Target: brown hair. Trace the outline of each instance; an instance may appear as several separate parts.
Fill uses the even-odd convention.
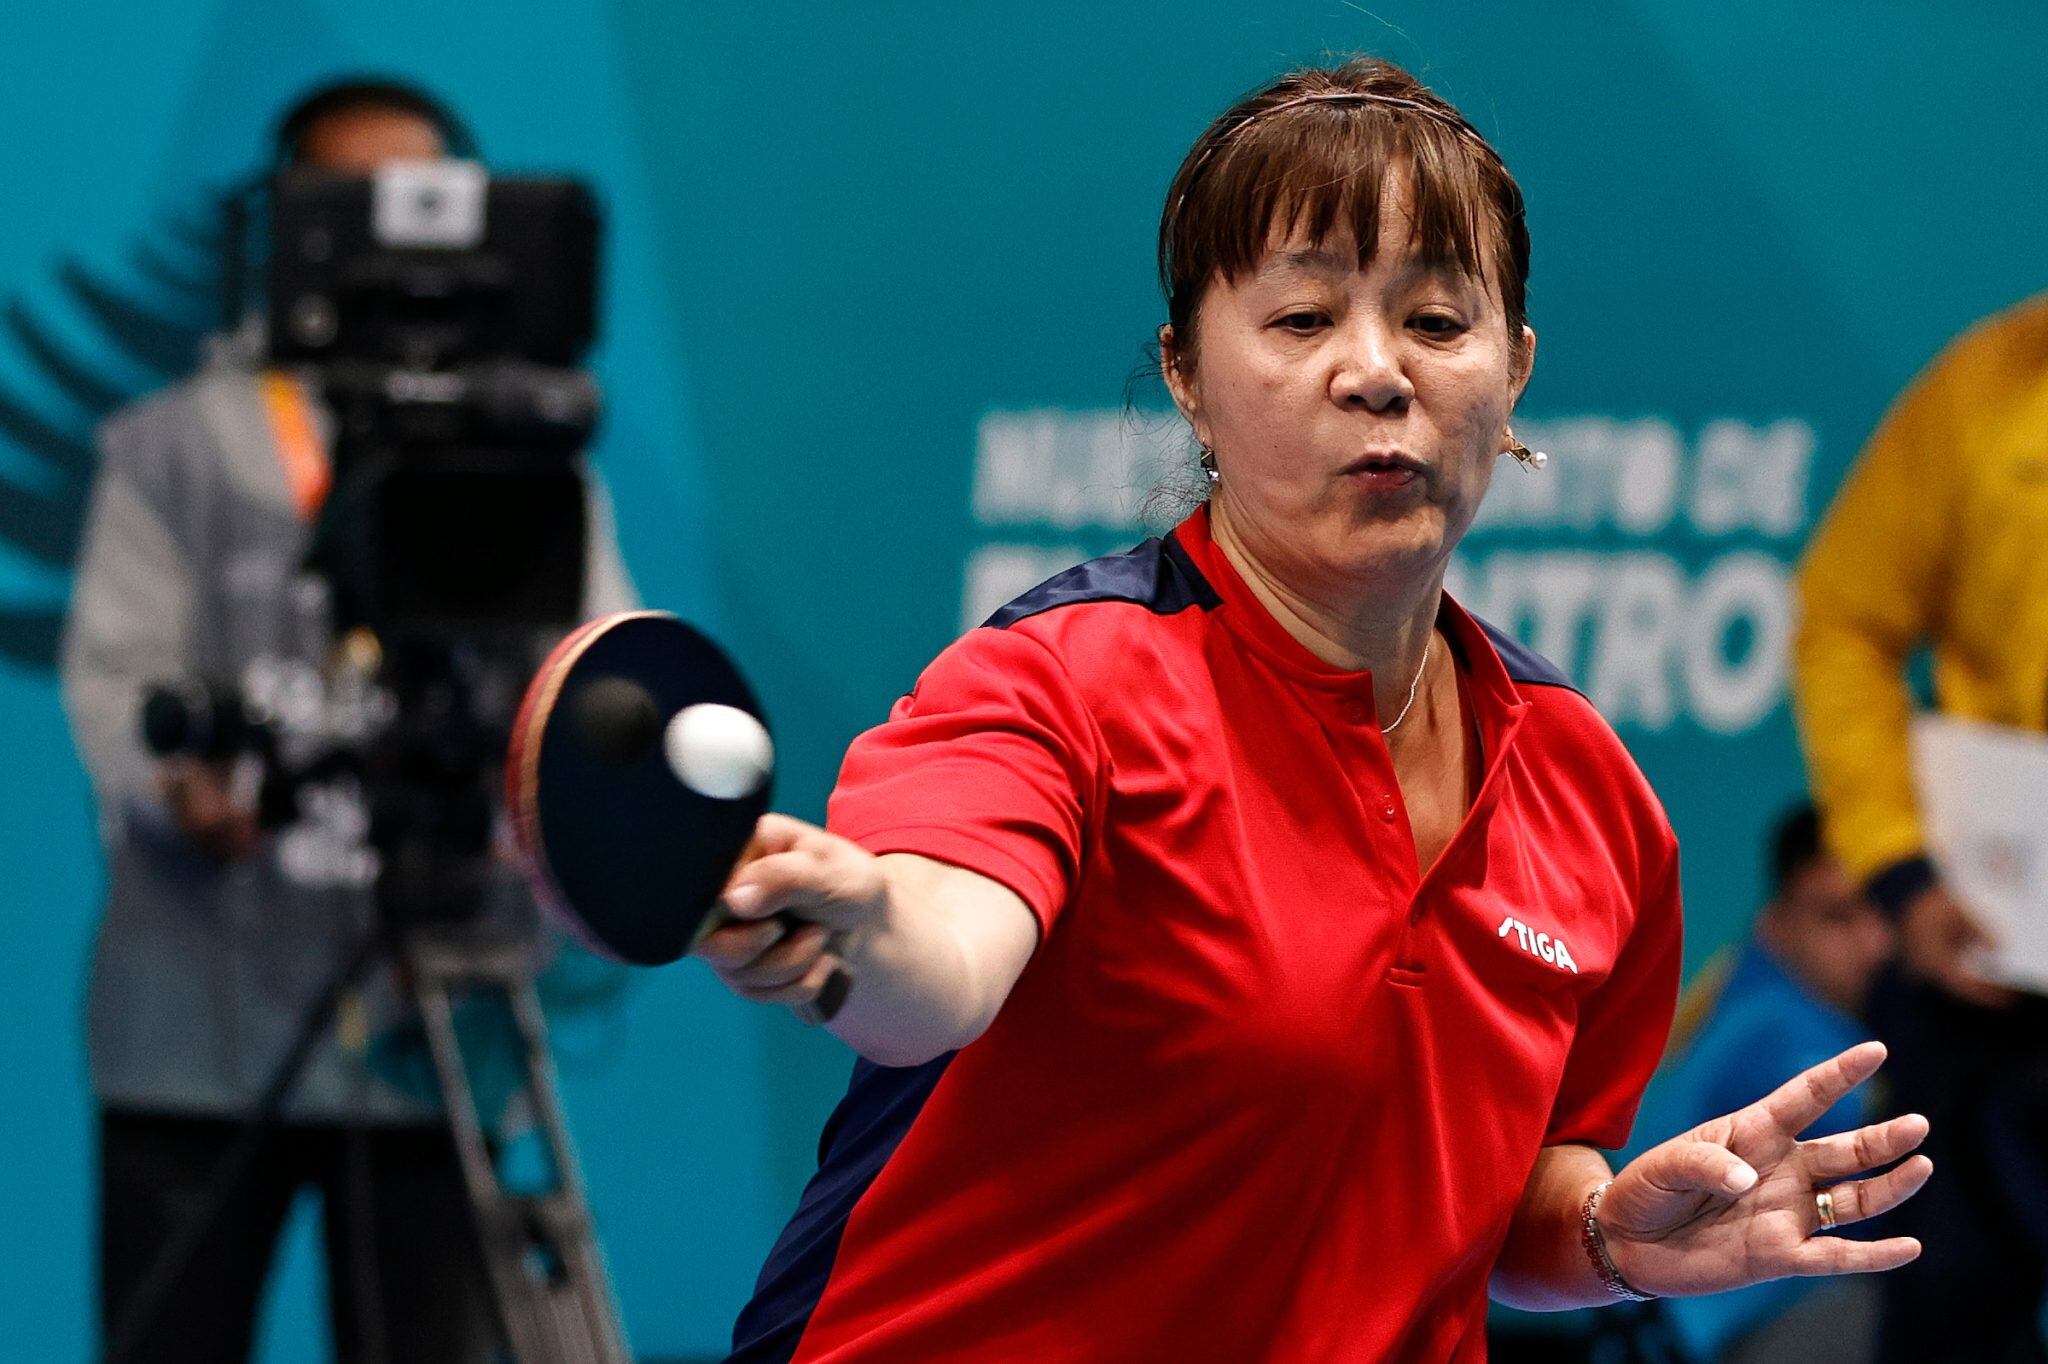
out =
[[[1497,153],[1458,111],[1402,68],[1376,58],[1358,58],[1332,68],[1307,68],[1284,75],[1241,99],[1211,124],[1192,147],[1170,186],[1159,230],[1159,269],[1175,345],[1167,363],[1184,368],[1195,354],[1194,317],[1212,281],[1239,278],[1263,257],[1275,228],[1300,228],[1320,240],[1342,221],[1352,230],[1363,268],[1378,246],[1380,197],[1389,168],[1399,163],[1412,182],[1415,242],[1425,262],[1483,277],[1482,239],[1492,245],[1512,351],[1522,354],[1530,251],[1522,193]]]

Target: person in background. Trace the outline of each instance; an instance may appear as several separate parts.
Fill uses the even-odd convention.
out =
[[[1771,834],[1771,892],[1746,939],[1725,949],[1707,964],[1683,1002],[1665,1061],[1646,1092],[1639,1133],[1680,1130],[1753,1101],[1781,1080],[1857,1043],[1869,1035],[1861,1017],[1872,987],[1895,947],[1893,926],[1824,848],[1816,809],[1804,804],[1781,817]],[[1873,1296],[1868,1280],[1821,1281],[1786,1279],[1707,1297],[1670,1300],[1657,1306],[1669,1333],[1692,1360],[1720,1364],[1796,1357],[1811,1361],[1867,1359]],[[1876,1111],[1868,1089],[1846,1095],[1804,1134],[1811,1139],[1851,1130],[1872,1120]]]
[[[252,792],[231,762],[153,758],[142,746],[138,716],[146,688],[166,681],[222,681],[271,713],[282,730],[318,726],[334,642],[326,583],[302,569],[327,483],[327,412],[297,375],[265,367],[260,324],[237,317],[193,377],[115,414],[99,433],[101,457],[62,657],[64,700],[96,794],[110,882],[92,970],[88,1048],[98,1113],[101,1325],[111,1337],[139,1329],[127,1315],[164,1247],[192,1218],[300,1021],[371,919],[374,888],[362,787],[348,774],[300,788],[300,818],[272,832],[260,828]],[[330,1299],[339,1358],[454,1363],[491,1358],[498,1332],[454,1145],[432,1086],[391,1064],[392,1040],[416,1032],[417,1017],[389,965],[375,969],[305,1067],[290,1104],[130,1357],[157,1361],[245,1359],[281,1226],[301,1188],[322,1196]],[[274,164],[365,175],[390,162],[438,158],[468,142],[454,114],[409,85],[355,80],[312,93],[281,120]],[[593,498],[585,613],[628,608],[633,598],[601,499]],[[510,889],[502,907],[531,923],[532,905]]]
[[[1873,996],[1872,1023],[1892,1050],[1891,1077],[1899,1102],[1927,1115],[1937,1136],[1925,1149],[1944,1173],[1895,1220],[1897,1232],[1921,1236],[1929,1254],[1885,1283],[1881,1358],[1887,1362],[2048,1360],[2038,1323],[2048,1271],[2048,997],[2018,992],[1979,974],[1988,929],[1946,883],[1930,856],[1909,762],[1910,663],[1924,647],[1933,652],[1935,705],[1944,714],[2036,732],[2048,730],[2048,360],[2048,295],[1981,324],[1951,345],[1896,403],[1841,487],[1799,570],[1793,682],[1797,717],[1829,843],[1850,875],[1899,923],[1901,971]]]

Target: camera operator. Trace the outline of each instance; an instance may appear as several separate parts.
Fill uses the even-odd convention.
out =
[[[207,1187],[304,1011],[373,919],[375,869],[361,784],[342,773],[300,787],[294,820],[271,830],[259,821],[252,759],[148,755],[137,718],[146,688],[165,680],[206,679],[269,717],[281,734],[334,727],[336,643],[329,583],[303,568],[328,481],[332,419],[305,376],[265,367],[263,327],[252,318],[212,340],[202,368],[189,379],[112,417],[100,433],[102,456],[63,655],[65,701],[99,801],[110,879],[90,988],[89,1047],[100,1143],[100,1309],[107,1330]],[[297,1083],[282,1117],[156,1316],[138,1358],[219,1361],[245,1358],[281,1225],[299,1189],[321,1192],[330,1302],[339,1357],[457,1361],[487,1358],[499,1336],[455,1150],[431,1086],[407,1081],[418,1069],[392,1055],[414,1031],[403,985],[387,962],[351,993]],[[313,92],[280,122],[274,164],[367,174],[391,162],[476,154],[458,119],[428,96],[400,83],[358,80]],[[591,496],[584,606],[591,615],[633,604],[602,497]],[[489,913],[532,916],[509,874]]]

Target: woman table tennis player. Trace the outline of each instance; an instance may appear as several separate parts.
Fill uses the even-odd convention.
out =
[[[1796,1135],[1883,1059],[1866,1043],[1613,1172],[1597,1148],[1619,1148],[1667,1033],[1680,969],[1677,845],[1656,798],[1610,728],[1552,667],[1467,614],[1442,591],[1445,568],[1504,454],[1526,458],[1508,424],[1536,352],[1523,307],[1529,251],[1521,194],[1494,151],[1459,113],[1397,67],[1364,59],[1285,76],[1226,111],[1195,144],[1169,190],[1160,232],[1164,376],[1211,473],[1208,501],[1168,536],[1056,576],[954,643],[846,758],[825,831],[772,814],[725,899],[749,920],[787,910],[814,923],[785,935],[774,921],[722,928],[699,951],[743,997],[785,1004],[813,999],[843,957],[854,987],[831,1029],[862,1056],[821,1141],[821,1162],[736,1328],[736,1361],[1482,1360],[1486,1298],[1537,1309],[1715,1291],[1774,1277],[1890,1269],[1920,1253],[1913,1240],[1855,1241],[1828,1233],[1903,1201],[1932,1170],[1913,1150],[1927,1129],[1917,1114],[1811,1143]]]

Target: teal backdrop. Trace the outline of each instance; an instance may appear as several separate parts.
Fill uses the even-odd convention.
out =
[[[82,1046],[82,981],[101,885],[88,801],[46,661],[82,488],[77,439],[99,409],[161,381],[204,306],[175,276],[203,271],[203,197],[254,166],[273,111],[316,78],[369,69],[411,75],[462,109],[497,167],[585,174],[609,208],[606,337],[597,364],[611,403],[598,454],[643,594],[718,632],[756,678],[779,734],[782,807],[818,818],[842,751],[975,613],[1059,566],[1136,539],[1145,489],[1184,449],[1141,365],[1161,310],[1151,260],[1158,200],[1187,143],[1235,94],[1290,65],[1360,50],[1395,58],[1437,85],[1495,139],[1527,191],[1536,253],[1529,303],[1541,345],[1522,430],[1556,457],[1548,473],[1504,469],[1454,580],[1468,600],[1556,657],[1612,718],[1664,797],[1685,843],[1690,966],[1740,931],[1759,891],[1761,830],[1803,785],[1784,693],[1785,577],[1815,517],[1892,394],[1959,328],[2048,284],[2048,122],[2036,114],[2048,13],[2020,0],[1545,4],[1234,0],[753,6],[660,0],[403,4],[395,0],[134,0],[12,14],[0,55],[6,220],[0,232],[0,726],[10,777],[0,788],[0,1217],[13,1251],[0,1290],[0,1359],[79,1361],[90,1353],[92,1145]],[[831,1040],[730,1000],[689,965],[644,976],[611,1015],[570,1022],[560,1040],[570,1109],[632,1337],[651,1356],[713,1353],[809,1168],[817,1130],[851,1059]],[[265,1316],[265,1359],[318,1358],[321,1302],[303,1217]]]

